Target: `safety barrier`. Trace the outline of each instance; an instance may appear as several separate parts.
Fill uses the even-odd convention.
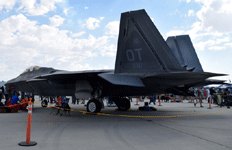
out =
[[[79,110],[69,109],[65,109],[68,110],[76,112],[79,112],[83,114],[84,115],[90,114],[91,115],[95,115],[110,116],[122,117],[137,118],[174,118],[187,117],[191,117],[202,116],[216,114],[225,112],[229,112],[232,111],[232,110],[228,110],[216,112],[208,113],[197,114],[187,115],[182,115],[166,116],[143,116],[127,115],[117,115],[113,114],[99,113],[95,113]],[[58,107],[50,106],[51,108],[64,109],[59,107]],[[131,110],[128,111],[132,112]],[[38,105],[40,104],[38,103],[37,103]]]

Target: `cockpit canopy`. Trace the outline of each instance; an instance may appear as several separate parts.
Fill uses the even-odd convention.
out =
[[[41,69],[40,68],[39,66],[32,66],[28,68],[22,73],[24,73],[29,72],[37,70]]]

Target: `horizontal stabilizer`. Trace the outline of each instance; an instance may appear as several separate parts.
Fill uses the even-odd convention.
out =
[[[227,84],[225,82],[227,81],[225,80],[211,80],[213,79],[210,80],[208,79],[202,82],[199,82],[192,85],[190,86],[195,87],[200,87],[213,84]]]
[[[102,78],[115,85],[121,85],[132,86],[141,87],[145,87],[143,83],[139,77],[133,76],[121,75],[115,74],[105,73],[101,73],[103,74],[98,74],[98,76],[100,76]]]
[[[187,79],[191,81],[192,80],[196,80],[194,79],[199,80],[206,79],[210,77],[221,76],[225,76],[228,74],[222,74],[207,72],[178,72],[174,73],[175,72],[171,73],[165,74],[156,75],[154,76],[155,75],[145,76],[147,77],[151,77],[158,78],[162,80],[169,79],[175,80],[176,79]]]

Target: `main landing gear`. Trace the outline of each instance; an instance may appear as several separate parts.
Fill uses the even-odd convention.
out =
[[[125,98],[123,98],[119,99],[119,100],[115,102],[118,107],[118,111],[126,111],[131,108],[131,104],[129,99]]]
[[[109,99],[111,100],[117,105],[118,109],[118,111],[126,111],[131,108],[131,104],[129,99],[125,98],[114,97]],[[89,112],[96,113],[101,111],[102,107],[102,105],[100,101],[96,99],[91,99],[87,104],[87,112]]]

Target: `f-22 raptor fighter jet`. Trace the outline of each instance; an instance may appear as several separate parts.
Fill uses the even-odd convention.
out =
[[[94,112],[99,112],[103,106],[102,99],[104,97],[109,97],[118,106],[119,110],[126,110],[130,108],[130,101],[124,96],[131,96],[152,95],[156,93],[165,93],[169,92],[183,94],[188,94],[188,87],[197,83],[205,82],[207,78],[215,76],[221,76],[225,74],[219,74],[201,71],[194,72],[194,67],[183,65],[167,44],[147,14],[144,10],[126,12],[121,14],[120,27],[118,41],[117,53],[115,66],[115,70],[80,71],[71,72],[67,71],[56,70],[52,68],[32,68],[23,73],[16,78],[9,81],[4,85],[11,86],[20,91],[29,92],[33,92],[40,95],[47,96],[59,95],[60,96],[74,96],[78,99],[93,97],[87,104],[87,111]]]

